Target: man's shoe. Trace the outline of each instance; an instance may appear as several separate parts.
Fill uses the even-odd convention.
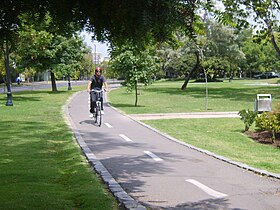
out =
[[[101,111],[101,115],[104,115],[104,111],[102,109]]]
[[[89,117],[92,118],[95,116],[91,113],[90,115],[89,113]]]

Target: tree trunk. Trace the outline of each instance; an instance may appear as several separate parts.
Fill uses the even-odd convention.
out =
[[[137,107],[138,99],[138,94],[137,81],[135,81],[135,107]]]
[[[51,78],[52,88],[52,92],[57,92],[56,81],[55,80],[55,76],[53,72],[51,70]]]
[[[181,88],[181,90],[185,90],[190,79],[194,72],[199,66],[200,61],[199,58],[199,52],[195,52],[196,58],[196,63],[189,73],[188,75],[186,72],[185,77],[185,81]]]
[[[9,62],[9,51],[8,40],[6,40],[5,55],[5,61],[6,77],[6,81],[7,93],[7,97],[6,106],[13,106],[12,98],[11,83],[11,78]]]
[[[276,42],[275,39],[275,38],[272,28],[271,24],[268,20],[264,21],[266,22],[268,29],[268,33],[270,37],[272,44],[274,47],[274,48],[276,51],[279,58],[280,60],[280,51],[279,47]]]
[[[233,77],[232,73],[233,75],[231,64],[230,62],[230,67],[229,78],[229,82],[231,82],[233,78]]]
[[[70,79],[70,76],[68,74],[68,90],[72,90]]]

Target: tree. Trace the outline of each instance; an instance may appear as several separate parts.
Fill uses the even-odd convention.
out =
[[[57,91],[54,73],[52,69],[54,63],[55,53],[55,47],[54,43],[55,35],[51,33],[49,29],[52,24],[52,18],[47,14],[41,23],[38,15],[34,15],[27,13],[20,16],[21,22],[21,29],[19,32],[19,42],[17,46],[17,61],[18,67],[22,69],[22,70],[31,68],[37,71],[42,72],[48,70],[51,72],[52,91]]]
[[[49,70],[51,73],[52,91],[57,91],[55,79],[55,74],[58,76],[67,76],[69,80],[70,80],[70,76],[74,76],[74,72],[80,67],[80,63],[83,58],[84,53],[86,53],[85,48],[83,44],[83,40],[76,35],[63,36],[56,33],[56,29],[53,29],[53,22],[48,13],[40,24],[37,15],[23,14],[21,17],[22,22],[21,23],[22,26],[19,32],[19,37],[20,41],[17,47],[17,61],[18,65],[22,70],[31,68],[37,71],[42,72]],[[70,81],[69,82],[69,90],[70,88]],[[31,17],[33,17],[31,21]]]
[[[3,53],[4,58],[6,79],[7,93],[7,99],[6,106],[12,106],[13,104],[12,100],[11,79],[10,58],[10,54],[16,42],[17,35],[17,31],[20,27],[20,22],[19,15],[22,13],[35,11],[33,10],[40,11],[42,7],[38,7],[37,2],[25,1],[14,1],[4,0],[0,2],[0,15],[1,19],[0,26],[0,35],[1,49]]]
[[[199,66],[199,57],[196,47],[194,43],[196,39],[190,39],[181,33],[177,33],[174,37],[174,42],[170,44],[171,43],[165,43],[161,45],[160,49],[157,50],[158,59],[162,70],[164,72],[172,71],[176,76],[185,76],[185,81],[182,86],[182,90],[186,89],[189,80],[193,74],[195,70],[197,70]]]
[[[112,52],[112,58],[110,62],[110,68],[114,71],[123,73],[125,77],[125,82],[128,90],[130,91],[135,90],[135,107],[138,103],[138,83],[140,82],[146,85],[148,85],[152,77],[157,69],[156,60],[154,54],[154,50],[150,48],[146,48],[145,50],[139,50],[136,46],[132,46],[130,42],[129,44],[114,48]]]
[[[86,54],[84,54],[84,58],[81,63],[81,67],[80,78],[89,79],[92,73],[93,72],[94,72],[93,55],[90,51],[92,50],[89,48],[87,49],[88,53]]]
[[[265,0],[261,1],[257,0],[246,0],[248,1],[240,0],[233,1],[231,0],[225,0],[223,2],[225,6],[225,11],[223,12],[217,11],[219,19],[225,23],[232,23],[236,26],[240,28],[249,25],[249,21],[253,19],[257,23],[257,27],[261,30],[257,31],[259,36],[259,40],[266,38],[264,37],[269,37],[272,44],[279,58],[280,58],[280,49],[275,37],[275,31],[278,30],[279,24],[279,15],[280,9],[278,0]]]
[[[54,41],[55,49],[55,59],[52,65],[53,70],[52,71],[59,77],[66,76],[68,79],[68,90],[72,90],[70,83],[70,77],[75,76],[76,72],[82,69],[82,62],[84,59],[84,55],[88,52],[85,45],[83,43],[83,39],[75,35],[70,38],[58,35],[53,41]]]

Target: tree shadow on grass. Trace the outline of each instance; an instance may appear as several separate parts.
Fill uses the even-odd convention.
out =
[[[27,91],[22,91],[11,93],[16,96],[19,95],[27,95],[31,94],[29,95],[40,94],[48,94],[55,95],[67,92],[69,91],[60,90],[56,92],[51,91],[47,90],[29,90]]]
[[[16,176],[16,180],[24,180],[31,176],[34,176],[34,180],[38,180],[38,184],[46,184],[53,179],[51,176],[60,176],[64,170],[68,170],[65,165],[68,161],[71,165],[67,168],[75,167],[74,165],[78,163],[72,159],[79,157],[78,148],[73,143],[72,138],[72,134],[67,126],[58,126],[54,125],[52,126],[47,123],[42,122],[20,121],[14,120],[16,121],[0,121],[0,131],[1,135],[0,139],[1,145],[0,151],[1,155],[1,162],[5,158],[9,158],[9,163],[1,167],[7,168],[5,174],[15,173],[15,171],[24,171],[25,174],[17,173],[12,177]],[[41,180],[35,178],[44,175],[41,173],[50,173],[50,177],[45,177]],[[1,180],[8,183],[10,178],[7,177],[8,180]],[[61,164],[64,165],[63,167],[58,166]],[[51,180],[44,180],[45,178]]]
[[[256,94],[265,93],[275,95],[274,98],[280,98],[279,94],[279,87],[253,87],[241,88],[221,87],[219,88],[209,87],[209,93],[208,97],[211,98],[216,99],[221,98],[225,99],[228,98],[229,100],[238,101],[248,101],[248,100],[252,101],[256,98]],[[205,98],[205,88],[203,87],[188,87],[186,91],[183,91],[178,88],[174,87],[171,88],[169,87],[165,89],[161,88],[162,89],[156,88],[148,88],[144,91],[150,92],[167,94],[168,95],[181,95],[185,97],[186,93],[197,98]]]
[[[42,99],[42,97],[38,97],[34,96],[29,97],[13,96],[12,99],[12,101],[16,102],[21,101],[41,101]],[[6,98],[2,98],[1,100],[0,98],[0,101],[7,101],[7,100]]]
[[[42,99],[42,97],[37,96],[39,95],[45,95],[43,94],[56,95],[63,94],[68,91],[60,91],[56,92],[48,91],[41,91],[35,90],[37,91],[24,91],[12,93],[12,100],[16,102],[17,101],[41,101]],[[4,98],[0,98],[0,101],[7,101],[7,99],[5,96]],[[31,96],[28,96],[29,95]]]

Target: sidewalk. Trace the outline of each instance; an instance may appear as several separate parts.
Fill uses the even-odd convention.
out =
[[[134,114],[128,115],[132,118],[136,120],[146,120],[165,119],[184,118],[239,118],[238,112],[190,112],[186,113],[165,113],[147,114]]]

